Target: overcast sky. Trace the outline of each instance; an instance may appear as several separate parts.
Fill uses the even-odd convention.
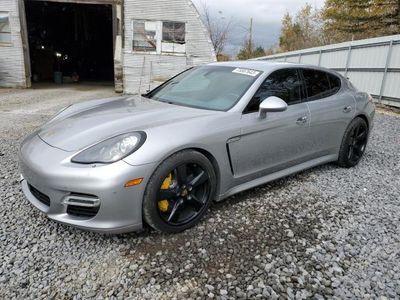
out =
[[[278,41],[282,18],[286,12],[294,14],[308,2],[308,3],[319,8],[323,6],[324,0],[311,0],[307,1],[301,0],[192,0],[201,12],[201,4],[205,2],[213,14],[222,16],[228,20],[232,18],[235,25],[230,38],[230,44],[227,50],[231,54],[235,53],[240,47],[246,34],[246,30],[242,27],[249,28],[250,18],[253,17],[254,27],[254,40],[257,45],[261,45],[265,48],[277,43]]]

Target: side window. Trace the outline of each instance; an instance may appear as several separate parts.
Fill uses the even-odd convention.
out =
[[[245,111],[245,113],[255,112],[259,110],[259,106],[262,101],[271,96],[275,96],[280,98],[285,101],[289,105],[297,104],[301,102],[301,95],[302,83],[299,77],[297,69],[283,69],[274,72],[265,80],[253,97]]]
[[[330,91],[331,95],[333,95],[337,93],[341,88],[341,79],[338,77],[334,75],[330,74],[328,74],[328,77],[330,85]]]
[[[134,20],[133,23],[133,44],[132,42],[133,51],[146,52],[156,52],[157,48],[156,34],[157,26],[157,22],[147,21]]]
[[[186,24],[182,22],[163,22],[162,27],[162,52],[167,53],[185,53],[186,51],[185,39],[186,31]]]
[[[307,95],[307,100],[309,101],[316,100],[331,96],[337,92],[340,88],[341,82],[340,84],[340,79],[333,75],[328,74],[322,71],[315,70],[309,69],[303,69],[302,71],[306,87]]]
[[[185,23],[181,22],[163,22],[163,41],[167,42],[183,44],[185,43]]]
[[[182,55],[186,53],[186,23],[182,22],[162,21],[132,20],[132,27],[133,31],[132,48],[132,52],[141,52],[174,55]]]

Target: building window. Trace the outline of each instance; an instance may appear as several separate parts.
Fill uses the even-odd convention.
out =
[[[185,43],[185,23],[179,22],[163,22],[163,42],[165,42],[183,44]]]
[[[0,44],[10,44],[11,42],[11,32],[9,18],[9,14],[4,12],[0,12]]]
[[[171,53],[182,54],[186,52],[185,38],[186,28],[186,24],[181,22],[163,22],[162,27],[162,53]]]
[[[150,52],[156,52],[157,48],[157,42],[156,38],[157,28],[157,22],[145,21],[133,21],[133,51]]]
[[[144,52],[162,54],[174,54],[181,55],[186,53],[186,24],[182,22],[162,21],[149,21],[133,20],[133,45],[132,50],[135,52]]]

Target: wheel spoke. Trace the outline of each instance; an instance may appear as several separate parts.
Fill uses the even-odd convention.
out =
[[[183,185],[186,184],[187,178],[187,165],[182,165],[176,168],[176,170],[178,183],[179,185]]]
[[[179,216],[179,212],[183,205],[183,201],[182,199],[178,199],[174,205],[173,209],[172,209],[171,213],[168,218],[168,222],[172,222],[173,221]]]
[[[199,199],[198,198],[196,195],[192,194],[191,197],[192,197],[190,201],[188,203],[196,209],[196,211],[200,211],[204,205],[204,202],[203,202]]]
[[[350,145],[349,147],[348,158],[351,159],[353,158],[354,153],[354,149],[353,145]]]
[[[362,151],[361,150],[362,146],[360,145],[359,147],[358,145],[354,147],[354,153],[357,157],[357,158],[361,156],[362,155]]]
[[[162,199],[170,199],[176,197],[176,193],[177,193],[174,189],[170,189],[166,190],[162,189],[159,192],[159,198]]]
[[[354,131],[354,133],[353,137],[355,138],[359,135],[360,127],[356,127]]]
[[[193,178],[189,183],[189,185],[193,187],[197,187],[199,186],[208,180],[208,176],[206,172],[202,170],[201,171],[195,178]]]
[[[365,139],[367,135],[367,131],[365,130],[363,131],[357,135],[356,139],[359,141],[359,140],[363,140]]]

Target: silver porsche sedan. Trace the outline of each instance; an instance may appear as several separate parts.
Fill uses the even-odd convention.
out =
[[[342,75],[326,69],[302,65],[256,61],[216,63],[189,69],[144,95],[128,96],[90,101],[69,106],[22,142],[19,153],[20,161],[22,190],[31,204],[55,221],[98,232],[117,233],[141,230],[146,224],[157,230],[170,233],[182,231],[198,223],[213,201],[220,201],[234,194],[291,174],[326,163],[334,162],[343,167],[353,167],[359,163],[364,153],[373,123],[375,108],[370,95],[359,91]]]

